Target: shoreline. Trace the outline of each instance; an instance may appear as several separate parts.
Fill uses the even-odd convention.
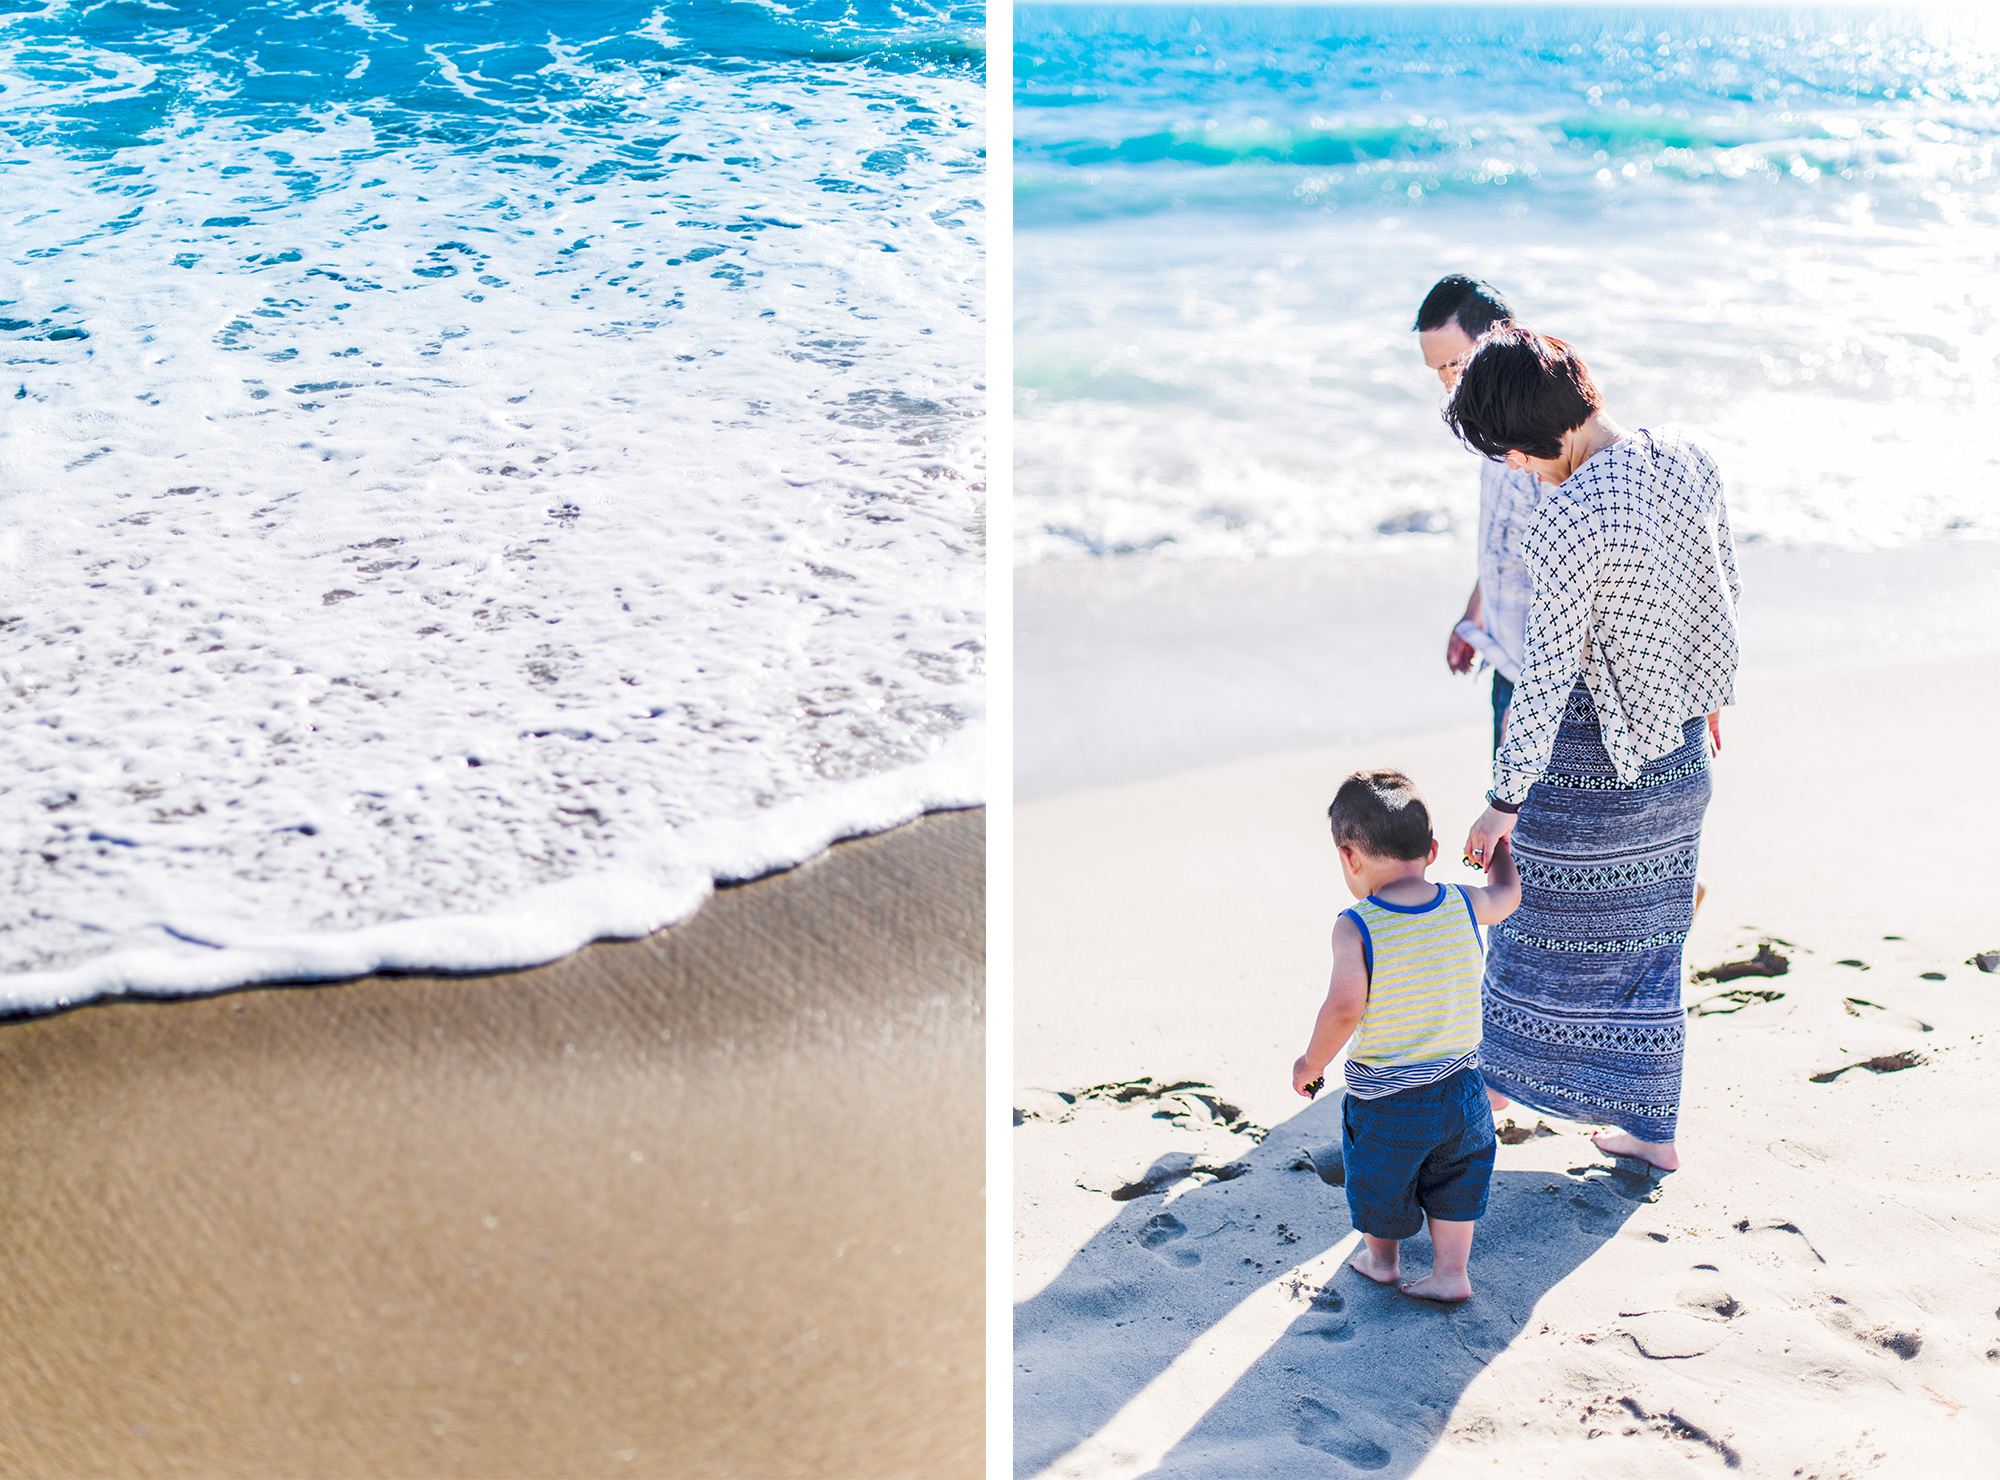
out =
[[[1514,1110],[1473,1254],[1474,1301],[1450,1311],[1406,1299],[1341,1268],[1352,1234],[1340,1185],[1340,1096],[1294,1097],[1287,1074],[1325,985],[1326,930],[1346,900],[1324,831],[1325,796],[1341,775],[1364,764],[1400,764],[1427,794],[1448,860],[1486,785],[1487,731],[1476,723],[1400,739],[1275,753],[1023,802],[1017,812],[1016,1363],[1018,1475],[1097,1478],[1162,1470],[1187,1478],[1306,1473],[1330,1456],[1387,1476],[1646,1474],[1716,1462],[1754,1476],[1913,1470],[2000,1440],[1990,1395],[2000,1259],[1961,1243],[2000,1221],[2000,1180],[1933,1130],[1976,1121],[2000,1059],[2000,980],[1965,959],[2000,946],[1996,869],[1963,819],[1999,814],[2000,654],[1758,675],[1727,719],[1700,867],[1709,892],[1685,950],[1690,970],[1748,959],[1765,943],[1788,959],[1784,975],[1691,984],[1681,1171],[1661,1177],[1596,1151],[1580,1126]],[[1430,1258],[1422,1235],[1404,1248],[1413,1273]],[[1453,863],[1431,876],[1473,882]]]
[[[1445,640],[1474,582],[1473,550],[1465,543],[1439,542],[1398,550],[1249,561],[1182,561],[1147,557],[1047,563],[1016,569],[1018,799],[1025,800],[1313,746],[1361,744],[1490,720],[1486,679],[1452,676],[1442,662]],[[2000,650],[2000,542],[1970,541],[1865,552],[1745,545],[1738,551],[1744,587],[1742,693],[1773,677]]]
[[[10,1266],[0,1364],[11,1394],[0,1449],[8,1473],[803,1476],[975,1475],[982,1460],[983,810],[933,815],[715,896],[683,924],[641,940],[593,944],[552,964],[498,975],[399,975],[154,1002],[105,1001],[0,1027],[5,1162],[0,1247]]]
[[[385,973],[462,975],[516,971],[549,965],[597,942],[640,939],[689,920],[716,891],[806,865],[840,842],[881,834],[931,814],[984,807],[979,778],[980,731],[961,732],[924,763],[847,782],[827,794],[804,797],[749,818],[723,819],[687,826],[666,846],[624,861],[618,870],[586,871],[527,889],[478,913],[414,916],[343,931],[260,932],[230,920],[179,917],[173,909],[124,934],[159,937],[165,944],[118,946],[69,966],[0,974],[0,1023],[107,999],[162,1001],[262,985],[343,982]]]

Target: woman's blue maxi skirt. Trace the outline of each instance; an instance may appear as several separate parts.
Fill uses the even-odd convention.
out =
[[[1519,910],[1492,928],[1485,980],[1481,1071],[1490,1087],[1525,1106],[1569,1119],[1610,1124],[1652,1143],[1675,1139],[1683,1057],[1682,953],[1692,918],[1700,833],[1711,790],[1705,716],[1687,720],[1682,747],[1646,766],[1635,783],[1620,782],[1601,738],[1597,712],[1582,681],[1573,688],[1546,771],[1524,800],[1512,838],[1523,889]]]

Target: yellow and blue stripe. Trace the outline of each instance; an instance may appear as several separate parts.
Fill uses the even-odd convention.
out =
[[[1484,942],[1467,890],[1438,883],[1436,896],[1425,905],[1401,906],[1371,896],[1344,913],[1360,928],[1369,983],[1368,1006],[1349,1046],[1345,1070],[1348,1092],[1365,1099],[1432,1082],[1477,1064],[1482,1031],[1481,986],[1485,966]]]

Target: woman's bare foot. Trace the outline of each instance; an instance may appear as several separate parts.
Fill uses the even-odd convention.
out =
[[[1508,1098],[1489,1087],[1485,1092],[1491,1108],[1496,1113],[1508,1109],[1512,1103]]]
[[[1377,1283],[1386,1285],[1396,1283],[1399,1276],[1399,1265],[1397,1253],[1393,1244],[1386,1259],[1377,1254],[1371,1246],[1371,1241],[1364,1235],[1363,1244],[1348,1261],[1350,1267]]]
[[[1447,1276],[1435,1272],[1399,1286],[1405,1295],[1442,1303],[1457,1303],[1469,1299],[1473,1294],[1467,1275]]]
[[[1599,1150],[1609,1155],[1640,1159],[1660,1170],[1669,1172],[1677,1170],[1679,1161],[1674,1142],[1654,1143],[1643,1141],[1625,1132],[1614,1130],[1604,1130],[1593,1133],[1591,1138]]]

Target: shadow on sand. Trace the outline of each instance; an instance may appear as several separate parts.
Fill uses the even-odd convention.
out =
[[[1608,1166],[1598,1154],[1567,1172],[1515,1170],[1497,1169],[1473,1253],[1474,1300],[1458,1308],[1437,1307],[1375,1284],[1341,1264],[1332,1277],[1301,1283],[1290,1272],[1351,1233],[1342,1185],[1339,1096],[1317,1102],[1272,1131],[1241,1163],[1242,1174],[1171,1197],[1160,1193],[1130,1199],[1046,1288],[1016,1307],[1016,1474],[1034,1477],[1069,1456],[1054,1474],[1133,1473],[1218,1480],[1409,1473],[1442,1434],[1463,1388],[1525,1327],[1541,1297],[1609,1240],[1640,1205],[1653,1199],[1658,1183],[1628,1162]],[[1156,1463],[1129,1452],[1114,1466],[1073,1454],[1183,1354],[1217,1372],[1233,1360],[1238,1374],[1207,1412],[1163,1415]],[[1284,1285],[1272,1341],[1261,1350],[1195,1351],[1204,1336],[1248,1299],[1272,1302]],[[1421,1234],[1403,1244],[1405,1279],[1429,1268],[1430,1242]],[[1292,1441],[1274,1466],[1273,1441],[1282,1434]]]

